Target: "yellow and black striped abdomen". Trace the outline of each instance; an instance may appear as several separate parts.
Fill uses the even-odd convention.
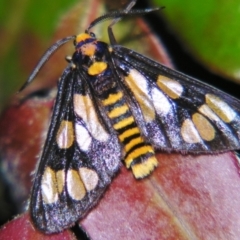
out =
[[[150,174],[150,173],[157,165],[157,161],[153,147],[142,138],[141,132],[125,100],[121,91],[117,91],[117,92],[109,94],[107,98],[102,101],[103,104],[106,109],[107,114],[110,119],[114,129],[117,131],[119,140],[122,144],[124,149],[124,161],[127,167],[132,169],[133,173],[136,178],[142,178]]]

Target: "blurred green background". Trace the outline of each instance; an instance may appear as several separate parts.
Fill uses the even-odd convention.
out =
[[[163,12],[169,26],[173,29],[174,33],[181,42],[185,49],[191,52],[191,54],[207,67],[218,74],[231,79],[239,83],[240,77],[240,8],[240,1],[236,0],[209,0],[195,1],[187,0],[183,1],[177,0],[153,0],[157,5],[164,4],[166,7]]]
[[[1,41],[0,48],[0,109],[2,109],[8,98],[12,94],[16,92],[26,79],[34,67],[37,60],[49,45],[49,42],[61,16],[75,4],[79,0],[60,0],[56,1],[40,0],[36,0],[32,1],[28,0],[2,0],[0,3],[0,37]]]

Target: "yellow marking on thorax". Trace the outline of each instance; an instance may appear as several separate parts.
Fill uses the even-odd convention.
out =
[[[92,43],[84,44],[81,48],[81,50],[82,54],[90,57],[94,56],[96,51],[96,44],[95,44],[91,42]]]
[[[90,38],[92,38],[89,34],[85,33],[82,33],[76,36],[76,42],[78,43],[86,40]]]
[[[120,116],[126,113],[129,109],[127,105],[125,103],[124,105],[114,108],[113,110],[108,113],[108,116],[111,118],[115,118]]]
[[[125,163],[127,168],[129,168],[134,159],[136,159],[138,157],[147,153],[154,153],[154,151],[152,147],[148,145],[144,146],[143,146],[136,149],[127,155],[127,156],[124,160]]]
[[[88,74],[93,76],[96,75],[100,74],[101,73],[105,70],[106,70],[107,66],[107,63],[103,62],[94,62],[88,69]]]
[[[122,92],[118,92],[115,94],[110,94],[107,99],[105,99],[102,101],[104,105],[105,106],[113,104],[120,100],[123,96]]]
[[[120,120],[119,122],[113,125],[114,129],[117,130],[125,127],[129,125],[134,122],[134,120],[133,116],[130,116],[130,117]]]
[[[134,128],[129,129],[125,131],[121,134],[118,136],[121,142],[123,142],[125,138],[129,137],[135,134],[139,134],[140,132],[139,128],[138,127],[134,127]]]

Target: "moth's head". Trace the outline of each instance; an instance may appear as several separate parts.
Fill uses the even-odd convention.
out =
[[[87,70],[88,74],[94,76],[103,73],[107,68],[106,53],[108,50],[108,45],[105,43],[97,40],[94,34],[86,32],[81,34],[77,35],[74,42],[76,50],[72,57],[72,60],[75,65],[79,67],[84,68]]]
[[[74,42],[74,44],[77,50],[79,48],[84,44],[90,43],[96,41],[96,38],[94,34],[92,33],[80,33],[82,34],[78,34],[75,39]]]

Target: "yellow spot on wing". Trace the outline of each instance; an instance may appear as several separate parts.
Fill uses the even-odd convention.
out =
[[[134,159],[136,159],[138,157],[147,153],[154,153],[154,151],[152,147],[148,145],[144,146],[143,146],[136,149],[127,155],[127,156],[124,160],[127,168],[129,168]]]
[[[159,88],[155,87],[153,87],[151,92],[152,94],[152,99],[154,107],[157,113],[161,116],[166,116],[168,114],[172,107],[170,103],[168,98],[167,97]]]
[[[59,147],[59,148],[64,149],[66,149],[72,146],[74,140],[74,136],[73,123],[70,121],[63,120],[61,123],[57,133],[56,140]]]
[[[124,104],[124,105],[114,108],[113,110],[108,113],[108,116],[111,118],[115,118],[120,116],[124,114],[129,110],[128,106]]]
[[[65,174],[64,170],[59,170],[56,172],[57,188],[59,195],[63,190],[65,182]]]
[[[103,62],[94,62],[88,69],[88,74],[93,76],[96,75],[100,74],[101,73],[105,70],[106,70],[107,66],[107,63]]]
[[[69,169],[67,173],[67,189],[68,193],[72,199],[79,201],[84,198],[84,197],[86,194],[86,190],[78,172],[76,170],[70,169]]]
[[[181,130],[181,134],[184,141],[188,143],[196,143],[201,142],[201,139],[198,132],[193,123],[190,119],[185,119],[182,125]]]
[[[211,109],[207,104],[205,104],[201,105],[198,109],[198,111],[204,115],[205,116],[212,120],[218,122],[216,121],[220,121],[220,119]]]
[[[105,106],[113,104],[120,100],[123,96],[122,92],[118,92],[115,94],[110,94],[107,99],[106,99],[102,101]]]
[[[102,125],[96,112],[94,104],[89,95],[83,96],[85,95],[78,94],[74,94],[74,110],[77,116],[81,117],[84,122],[85,123],[88,130],[94,138],[100,141],[104,142],[108,140],[109,136]],[[86,139],[87,141],[85,145],[86,148],[82,150],[87,150],[90,143],[90,139]],[[78,133],[79,133],[77,128],[76,127],[77,132],[78,136],[77,135],[77,140],[81,145],[81,142],[79,142],[79,137],[81,137]],[[85,133],[84,136],[88,136]]]
[[[147,80],[142,74],[135,69],[130,69],[130,71],[129,75],[125,77],[125,79],[128,85],[135,97],[140,107],[145,120],[145,121],[149,122],[155,119],[155,110],[152,104],[152,99],[150,98]]]
[[[212,125],[205,117],[198,113],[194,113],[192,117],[193,122],[197,129],[199,133],[202,138],[203,139],[207,141],[212,141],[215,137],[215,130]]]
[[[76,141],[78,144],[81,150],[86,151],[88,151],[90,146],[92,142],[92,138],[86,128],[86,127],[81,124],[77,122],[75,124],[75,129]]]
[[[46,167],[42,176],[41,183],[41,191],[43,200],[45,203],[50,204],[52,203],[57,202],[58,198],[57,182],[56,175],[55,171],[50,168],[51,167]]]
[[[177,81],[162,75],[159,75],[157,80],[157,84],[161,89],[163,91],[167,94],[170,98],[175,99],[179,98],[182,95],[183,89],[182,85],[178,82]]]
[[[207,105],[225,122],[228,123],[234,120],[235,116],[236,116],[236,112],[226,103],[218,97],[212,94],[206,94],[205,98],[206,100]]]
[[[132,136],[132,135],[140,133],[139,128],[135,127],[130,129],[129,129],[125,131],[121,134],[118,136],[121,142],[125,141],[123,140],[126,139],[128,137]]]
[[[150,157],[145,161],[141,163],[135,164],[131,167],[133,173],[135,178],[139,179],[147,176],[154,170],[154,168],[158,166],[158,162],[155,156],[151,156],[153,157]]]
[[[93,170],[85,167],[81,167],[80,169],[79,167],[79,172],[82,180],[84,184],[86,189],[88,192],[96,188],[97,185],[99,180],[98,174]]]
[[[118,130],[127,126],[133,123],[134,121],[134,120],[133,116],[130,116],[130,117],[120,120],[119,122],[113,125],[114,129],[117,130]]]

